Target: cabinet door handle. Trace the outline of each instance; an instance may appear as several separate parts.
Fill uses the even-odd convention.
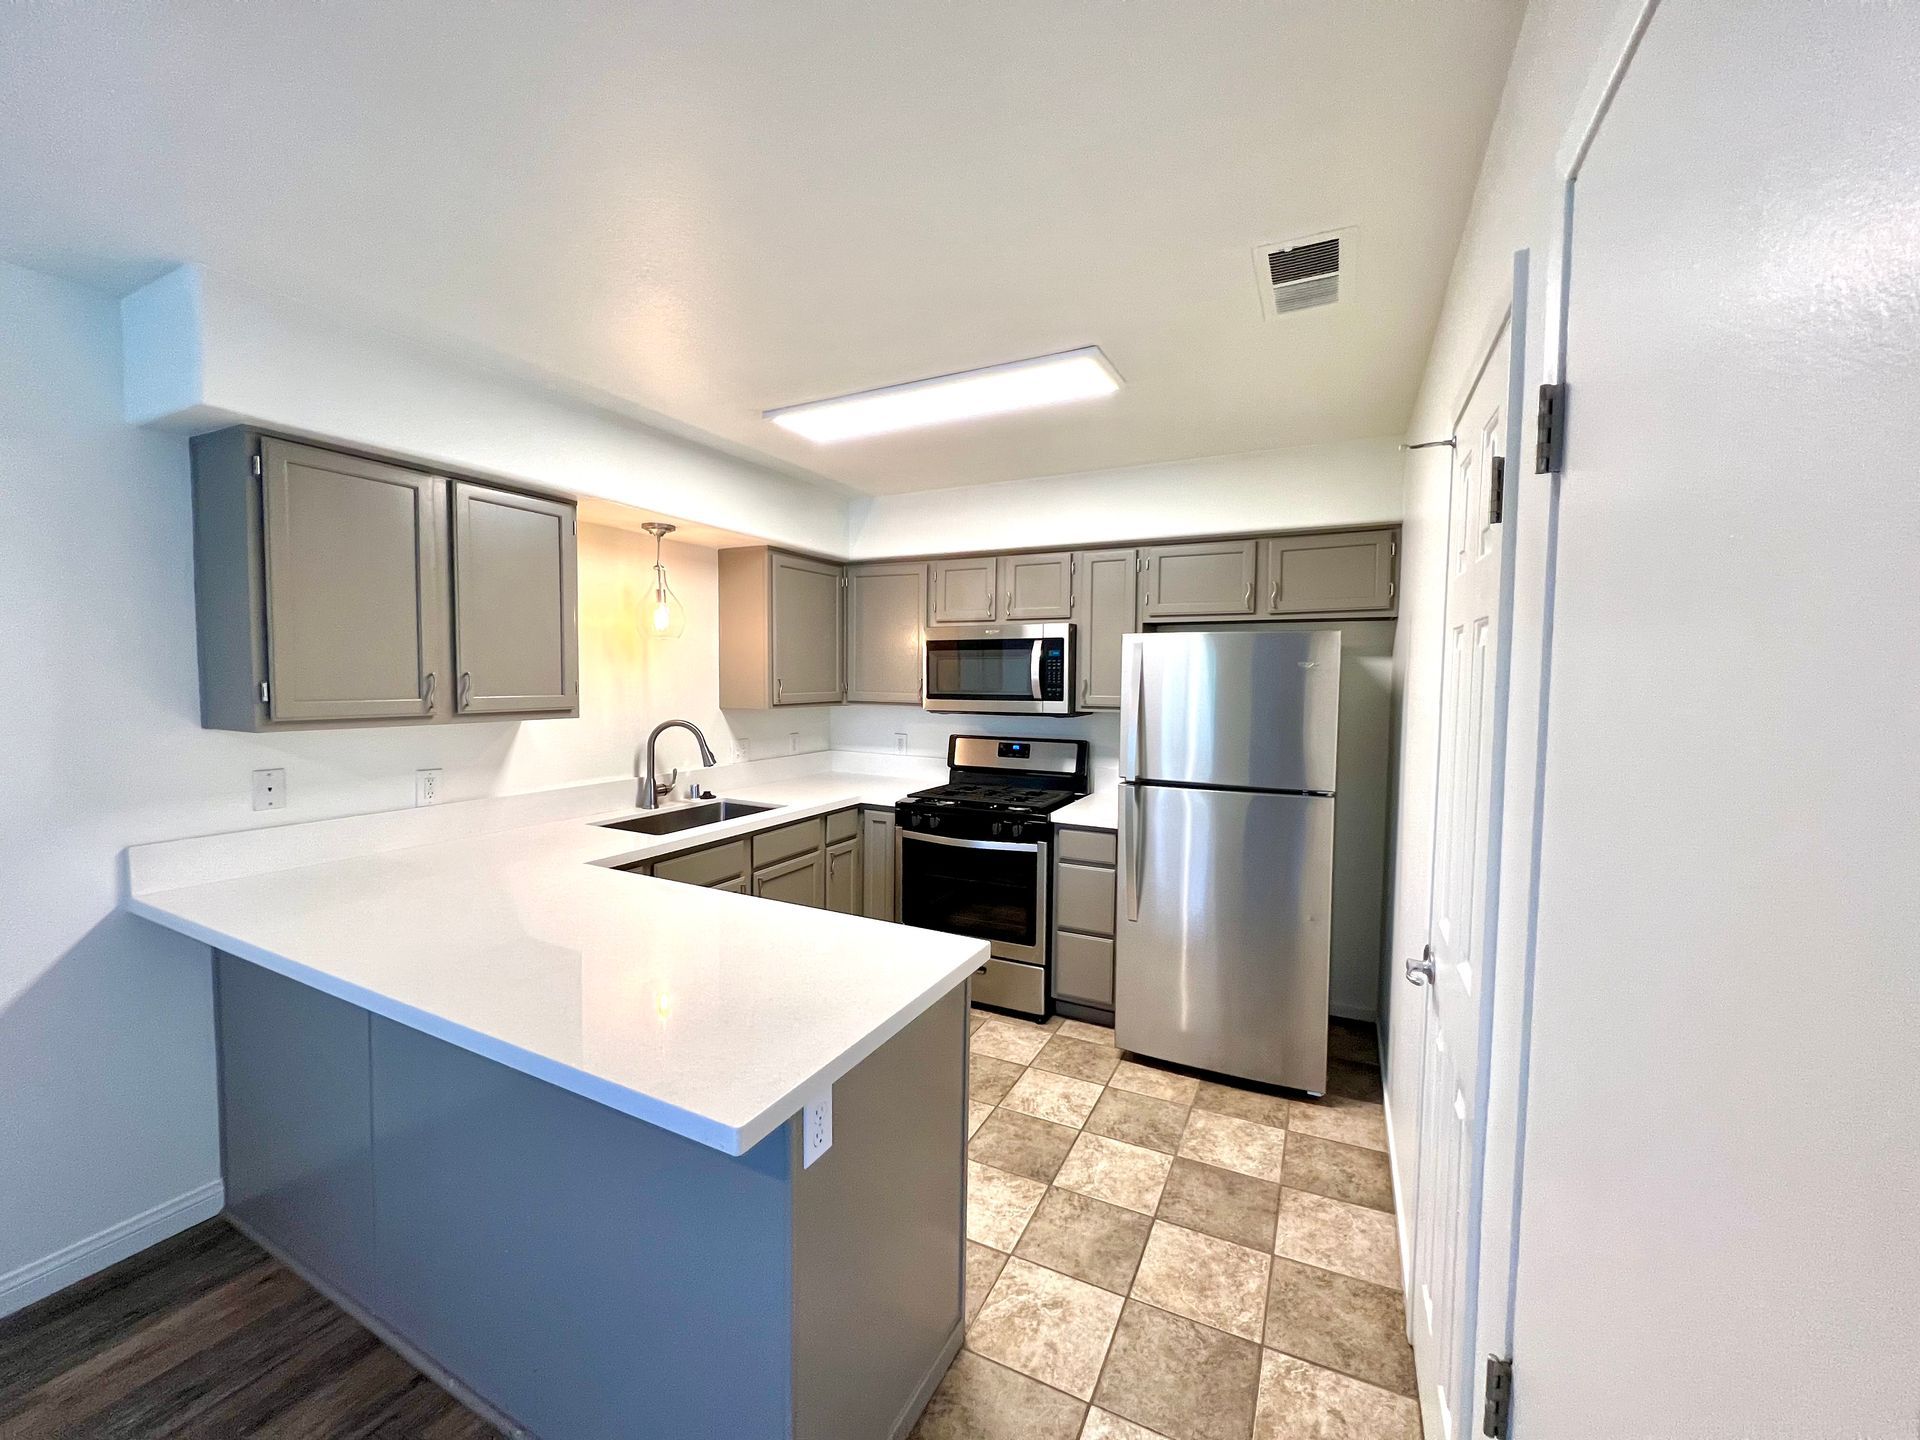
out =
[[[1279,581],[1277,577],[1271,582],[1269,605],[1269,609],[1277,609],[1279,596]]]
[[[1249,611],[1253,609],[1254,583],[1251,579],[1246,587],[1244,604]]]
[[[471,700],[472,678],[470,672],[463,671],[459,678],[459,686],[457,698],[457,709],[463,711],[467,709]]]
[[[434,713],[436,702],[437,677],[435,672],[428,672],[424,681],[422,696],[426,713],[430,714]]]

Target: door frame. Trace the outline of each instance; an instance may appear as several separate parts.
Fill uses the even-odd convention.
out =
[[[1468,405],[1504,339],[1509,348],[1504,406],[1508,472],[1503,482],[1503,508],[1499,531],[1501,592],[1495,607],[1496,657],[1493,677],[1487,854],[1491,867],[1485,901],[1483,963],[1488,979],[1476,1022],[1475,1112],[1480,1118],[1466,1191],[1474,1211],[1467,1219],[1480,1233],[1468,1237],[1476,1262],[1465,1275],[1458,1302],[1464,1332],[1461,1350],[1466,1374],[1447,1377],[1448,1390],[1455,1398],[1456,1434],[1470,1434],[1469,1417],[1480,1402],[1478,1343],[1488,1277],[1485,1224],[1488,1197],[1485,1186],[1496,1138],[1491,1083],[1504,945],[1501,926],[1510,735],[1521,715],[1512,708],[1511,682],[1517,591],[1518,487],[1529,367],[1531,363],[1530,252],[1523,248],[1513,253],[1508,294],[1482,328],[1471,365],[1458,388],[1450,412],[1445,549],[1450,558],[1459,488],[1457,483],[1458,445]],[[1427,1047],[1434,1042],[1430,994],[1419,991],[1422,1083],[1416,1105],[1411,1195],[1400,1198],[1407,1216],[1402,1293],[1406,1334],[1414,1337],[1419,1208]],[[1435,783],[1431,821],[1435,843],[1429,856],[1429,936],[1440,884],[1430,872],[1440,859],[1442,785]],[[1443,718],[1435,728],[1436,778],[1444,775],[1446,687],[1444,646],[1438,659],[1444,670],[1437,693]],[[1452,621],[1446,593],[1452,588],[1443,566],[1441,624],[1443,631]],[[1424,1411],[1428,1378],[1416,1381]]]
[[[1530,460],[1538,440],[1537,386],[1566,383],[1574,191],[1580,170],[1661,0],[1620,0],[1556,155],[1553,209],[1535,229],[1547,237],[1538,345],[1528,346],[1530,374],[1521,388],[1519,458],[1506,489],[1503,543],[1512,547],[1506,741],[1493,1010],[1486,1069],[1485,1160],[1481,1179],[1479,1277],[1475,1322],[1475,1372],[1464,1413],[1477,1414],[1484,1405],[1484,1357],[1514,1358],[1518,1377],[1526,1358],[1514,1356],[1514,1300],[1523,1253],[1518,1221],[1522,1201],[1540,855],[1544,816],[1544,767],[1550,710],[1555,571],[1565,433],[1552,471],[1537,475]],[[1568,387],[1559,410],[1564,432],[1571,409]]]

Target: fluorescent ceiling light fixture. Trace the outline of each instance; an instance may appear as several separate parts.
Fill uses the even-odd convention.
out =
[[[1068,403],[1113,394],[1123,382],[1098,347],[1091,347],[1007,363],[764,412],[767,420],[816,443],[829,443]]]

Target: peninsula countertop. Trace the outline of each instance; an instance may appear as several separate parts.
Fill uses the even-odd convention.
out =
[[[138,847],[128,853],[130,911],[370,1011],[729,1154],[744,1154],[984,963],[983,941],[654,879],[613,868],[855,805],[890,805],[924,777],[829,772],[723,788],[723,796],[775,805],[779,809],[657,838],[602,827],[634,810],[605,808],[617,790],[579,786],[579,793],[483,801]],[[523,823],[531,815],[596,805],[601,808]]]

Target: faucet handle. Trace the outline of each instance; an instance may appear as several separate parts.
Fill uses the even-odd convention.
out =
[[[656,780],[656,785],[659,792],[670,796],[678,776],[678,771],[677,767],[668,771],[666,775]]]

